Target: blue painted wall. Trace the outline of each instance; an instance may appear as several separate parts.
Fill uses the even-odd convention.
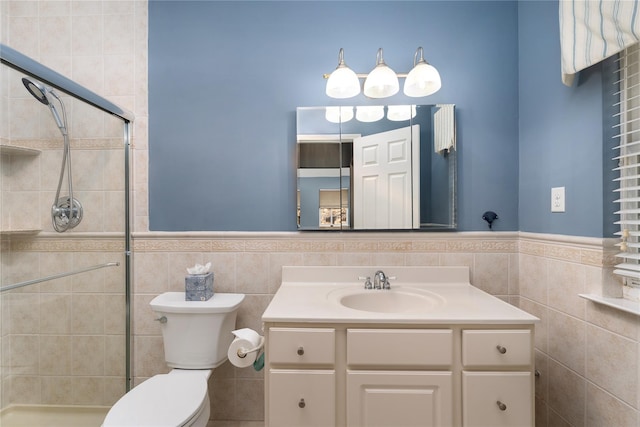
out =
[[[178,1],[151,0],[149,14],[150,168],[149,172],[150,230],[188,230],[295,231],[295,111],[298,106],[377,104],[362,95],[346,101],[327,99],[321,74],[335,69],[339,47],[344,47],[347,64],[358,72],[367,72],[374,66],[376,49],[383,46],[386,62],[399,73],[409,71],[416,46],[423,45],[427,59],[439,69],[444,87],[432,97],[414,99],[398,94],[384,103],[456,104],[459,144],[458,230],[487,230],[481,214],[488,209],[500,214],[493,230],[512,230],[602,237],[612,235],[611,161],[608,145],[610,126],[602,124],[609,100],[603,98],[603,79],[609,78],[600,65],[583,72],[573,88],[561,85],[557,1],[270,2]],[[550,188],[560,186],[566,187],[566,213],[550,213]]]
[[[571,88],[561,83],[558,3],[546,1],[519,2],[518,34],[519,40],[519,113],[520,117],[519,136],[519,227],[521,231],[600,237],[611,235],[613,227],[611,180],[611,145],[604,149],[603,141],[610,141],[609,127],[603,127],[603,113],[611,113],[602,106],[611,100],[603,98],[603,65],[597,65],[581,72]],[[551,187],[566,187],[566,213],[551,213]]]
[[[427,98],[408,98],[400,93],[384,103],[456,104],[458,124],[459,183],[458,230],[487,230],[487,224],[480,218],[485,210],[495,210],[500,216],[494,230],[518,230],[518,3],[509,1],[278,2],[166,1],[151,0],[149,6],[149,112],[150,116],[149,181],[150,229],[171,231],[192,230],[284,231],[296,229],[295,202],[295,109],[300,106],[375,104],[362,95],[346,101],[327,99],[321,74],[335,69],[339,47],[344,47],[347,64],[359,73],[373,69],[377,49],[383,46],[385,61],[399,73],[411,69],[415,48],[424,46],[426,59],[440,70],[444,88]],[[551,39],[546,27],[538,29],[541,37]]]

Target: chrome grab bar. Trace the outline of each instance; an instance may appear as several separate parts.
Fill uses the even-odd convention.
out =
[[[0,293],[14,289],[31,285],[46,281],[52,280],[64,277],[86,272],[103,268],[107,267],[118,266],[121,264],[118,262],[109,262],[107,263],[101,264],[85,268],[70,272],[57,274],[38,279],[34,279],[5,286],[0,288]]]

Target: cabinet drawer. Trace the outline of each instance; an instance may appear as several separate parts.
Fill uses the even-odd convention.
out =
[[[316,426],[321,427],[332,426],[336,424],[335,411],[335,370],[269,370],[269,380],[268,425],[272,427],[281,426],[294,427]]]
[[[462,334],[462,362],[465,367],[477,367],[524,366],[532,364],[531,337],[531,332],[528,330],[464,330]]]
[[[347,364],[351,367],[391,366],[401,368],[447,367],[451,365],[453,356],[453,334],[451,330],[443,329],[432,330],[416,329],[347,329]]]
[[[481,426],[504,427],[529,427],[533,425],[532,377],[530,372],[463,372],[462,379],[462,410],[463,427]]]
[[[335,330],[328,328],[269,328],[269,360],[271,364],[328,365],[333,365],[335,361]]]

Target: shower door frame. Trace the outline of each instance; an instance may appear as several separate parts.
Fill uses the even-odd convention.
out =
[[[117,117],[123,121],[124,160],[124,191],[125,195],[124,212],[124,234],[125,302],[125,385],[127,393],[132,387],[132,335],[131,326],[132,318],[131,314],[132,308],[131,270],[132,264],[131,230],[130,189],[130,164],[131,130],[134,119],[133,113],[120,107],[112,102],[68,78],[10,47],[0,43],[0,63],[31,77],[32,77],[49,86],[90,105],[102,111]]]

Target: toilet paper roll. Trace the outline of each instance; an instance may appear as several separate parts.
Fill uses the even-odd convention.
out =
[[[259,352],[263,345],[264,339],[259,333],[249,328],[245,328],[237,330],[231,332],[237,337],[233,340],[228,349],[228,359],[234,366],[242,368],[252,366],[252,365],[258,356]]]

